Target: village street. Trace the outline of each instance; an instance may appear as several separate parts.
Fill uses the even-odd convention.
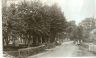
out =
[[[73,45],[73,41],[68,41],[70,42],[65,42],[61,45],[51,49],[45,49],[48,51],[41,53],[31,56],[27,57],[30,58],[40,58],[53,57],[79,57],[86,56],[84,57],[89,56],[91,57],[96,56],[91,52],[87,51],[87,50],[80,46],[78,46],[74,44]]]

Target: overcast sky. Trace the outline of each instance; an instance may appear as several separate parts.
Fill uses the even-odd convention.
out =
[[[77,25],[78,23],[86,18],[91,17],[95,17],[96,18],[95,14],[96,16],[96,0],[41,0],[44,2],[48,4],[49,5],[53,5],[51,4],[57,3],[61,8],[64,13],[64,14],[68,21],[69,20],[75,20]]]
[[[41,0],[42,2],[46,3],[46,4],[51,5],[55,3],[57,3],[59,7],[61,7],[61,10],[64,12],[64,16],[67,18],[68,21],[70,21],[70,20],[75,20],[77,25],[80,22],[86,18],[88,18],[88,17],[95,17],[96,18],[96,0]],[[26,1],[30,1],[30,0],[26,0]],[[18,0],[18,1],[21,1],[21,0]],[[22,0],[23,2],[24,0]],[[17,1],[17,0],[14,1]],[[12,0],[11,0],[12,1]],[[31,0],[32,1],[32,0]]]

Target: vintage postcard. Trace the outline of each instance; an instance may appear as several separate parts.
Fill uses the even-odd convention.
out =
[[[48,58],[71,57],[95,57],[96,55],[96,0],[2,0],[2,41],[3,57],[6,58]]]

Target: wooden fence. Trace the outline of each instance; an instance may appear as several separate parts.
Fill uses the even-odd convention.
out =
[[[45,45],[43,45],[36,47],[32,47],[20,49],[18,50],[19,54],[19,58],[26,58],[26,57],[37,53],[45,49]]]

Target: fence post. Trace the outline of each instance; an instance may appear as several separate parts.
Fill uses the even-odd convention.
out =
[[[18,54],[19,58],[21,57],[20,53],[20,49],[19,51],[18,49],[19,55]]]

